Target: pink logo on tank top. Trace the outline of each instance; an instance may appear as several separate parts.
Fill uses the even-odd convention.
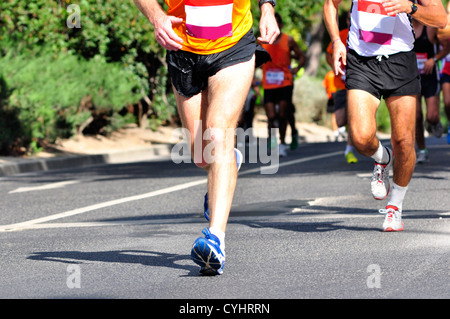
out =
[[[365,0],[358,0],[358,23],[360,27],[359,32],[359,38],[365,42],[383,45],[390,45],[393,35],[395,27],[396,17],[394,16],[388,16],[387,13],[380,0],[373,0],[369,1]]]
[[[204,39],[215,40],[222,37],[228,37],[232,35],[232,24],[233,0],[184,0],[185,5],[187,34],[194,37]]]

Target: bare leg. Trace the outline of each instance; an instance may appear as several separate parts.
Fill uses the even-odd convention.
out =
[[[359,153],[365,156],[372,156],[377,150],[380,142],[376,136],[376,131],[377,127],[376,122],[376,112],[379,105],[380,101],[372,95],[362,90],[348,90],[348,106],[347,106],[349,130],[349,136],[352,140],[353,146],[357,149]]]
[[[405,187],[409,184],[414,170],[416,159],[416,155],[414,147],[415,143],[415,113],[417,96],[401,96],[399,97],[392,97],[385,99],[390,113],[392,134],[391,132],[391,140],[395,156],[394,167],[393,165],[394,177],[394,183],[400,186]]]
[[[208,193],[210,216],[210,226],[225,231],[235,189],[237,173],[234,151],[234,134],[254,73],[254,58],[249,61],[231,66],[223,69],[209,79],[208,88],[198,95],[188,99],[176,94],[178,107],[183,126],[187,128],[191,134],[191,147],[194,160],[198,166],[203,167],[208,171]],[[202,147],[200,151],[193,141],[197,140],[200,133],[202,137],[209,134],[209,140],[202,139]],[[201,125],[194,126],[194,121],[201,121]],[[204,155],[211,149],[210,157]],[[195,160],[199,158],[199,151],[201,162]]]
[[[420,96],[417,100],[416,105],[416,128],[415,126],[416,132],[416,140],[417,146],[419,150],[427,148],[426,147],[424,133],[423,116],[421,98]]]

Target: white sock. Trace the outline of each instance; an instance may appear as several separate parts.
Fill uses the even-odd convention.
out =
[[[402,187],[394,183],[393,182],[393,187],[392,187],[390,200],[389,200],[387,205],[389,206],[390,205],[394,206],[398,208],[401,213],[402,209],[402,205],[408,186],[404,187]]]
[[[382,145],[380,141],[379,144],[377,151],[370,157],[375,160],[375,162],[382,164],[387,164],[390,159],[390,157],[385,147],[383,146]]]
[[[210,227],[209,229],[212,234],[218,237],[218,238],[220,242],[220,248],[224,254],[225,252],[225,233],[216,227]]]
[[[349,145],[347,145],[345,150],[345,154],[349,154],[347,153],[351,151],[352,153],[354,149],[353,146]]]

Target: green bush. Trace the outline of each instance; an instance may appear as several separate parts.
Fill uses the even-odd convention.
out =
[[[0,155],[16,154],[18,151],[17,147],[20,143],[20,138],[21,140],[23,134],[21,124],[18,118],[18,110],[10,107],[8,103],[11,91],[3,77],[0,75]]]
[[[91,122],[102,117],[110,118],[117,115],[127,104],[136,103],[141,97],[139,90],[139,78],[118,63],[108,63],[102,58],[98,56],[88,61],[67,53],[62,53],[55,55],[49,52],[45,52],[38,56],[30,56],[29,52],[14,56],[9,54],[0,59],[0,69],[4,78],[8,79],[8,85],[11,89],[11,93],[8,99],[8,104],[18,112],[18,118],[22,124],[25,136],[24,141],[53,141],[58,137],[66,137],[78,133]]]
[[[146,118],[150,115],[162,122],[170,118],[175,109],[173,100],[167,97],[168,90],[167,73],[163,64],[165,52],[155,39],[152,26],[139,11],[132,0],[124,1],[105,0],[101,2],[92,0],[81,0],[76,3],[80,15],[75,17],[81,28],[69,27],[68,22],[75,22],[70,0],[62,1],[37,0],[30,2],[11,0],[5,0],[0,3],[0,73],[5,79],[12,92],[3,104],[17,117],[23,128],[21,143],[27,147],[33,143],[37,149],[40,143],[53,140],[58,137],[67,137],[77,133],[107,133],[131,121],[141,121],[125,111],[133,109],[133,104],[145,105],[148,114],[142,114]],[[9,139],[2,137],[1,143],[10,143]]]
[[[391,124],[389,111],[386,105],[386,103],[384,99],[382,99],[376,113],[377,129],[378,131],[386,133],[390,133],[391,131]]]

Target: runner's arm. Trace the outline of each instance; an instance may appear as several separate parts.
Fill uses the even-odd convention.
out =
[[[450,55],[450,39],[443,39],[439,41],[441,49],[435,56],[434,58],[435,58],[436,63],[440,60],[444,59],[449,53]]]
[[[346,63],[346,48],[345,44],[341,41],[339,33],[338,16],[338,7],[342,0],[326,0],[324,5],[323,14],[325,24],[331,39],[333,51],[332,60],[332,67],[335,75],[344,74],[342,67],[342,63],[345,67]]]
[[[273,6],[269,3],[265,3],[261,5],[261,16],[259,24],[260,32],[260,37],[257,38],[261,43],[265,43],[272,44],[276,39],[280,33],[278,25],[275,18],[275,11]]]
[[[429,33],[434,33],[434,37],[432,39],[429,35],[429,39],[435,41],[431,41],[429,42],[435,43],[439,43],[440,45],[440,50],[433,56],[435,57],[430,58],[425,62],[424,69],[424,74],[431,75],[434,69],[435,69],[436,65],[439,61],[440,60],[446,57],[450,52],[450,39],[445,39],[439,40],[435,32],[428,30],[426,30],[431,32]]]
[[[306,61],[306,57],[304,53],[301,49],[297,42],[296,42],[292,36],[289,36],[289,46],[292,53],[291,58],[297,59],[298,65],[296,68],[292,69],[293,74],[297,74],[299,70],[303,67]]]

